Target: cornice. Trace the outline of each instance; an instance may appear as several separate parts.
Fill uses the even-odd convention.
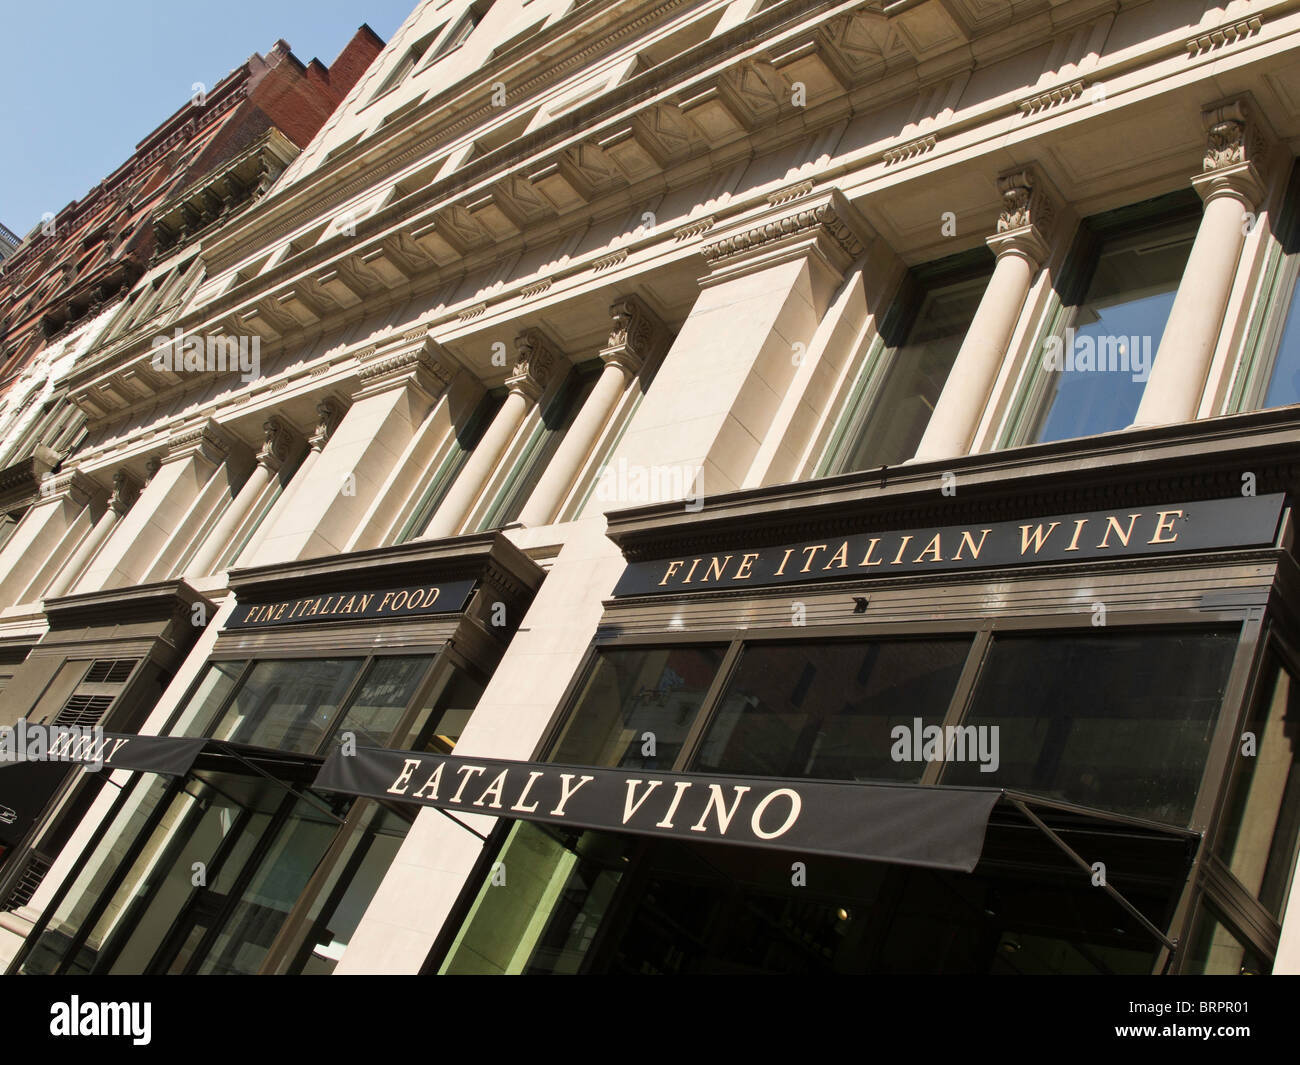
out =
[[[543,131],[510,147],[514,164],[498,150],[466,165],[443,181],[394,202],[358,223],[356,238],[337,237],[286,259],[274,269],[202,305],[183,318],[189,331],[220,328],[236,333],[251,328],[243,316],[255,315],[261,326],[266,356],[274,354],[277,345],[296,344],[438,287],[510,251],[567,233],[598,212],[602,203],[663,184],[678,168],[695,166],[709,143],[695,140],[686,156],[662,159],[662,169],[633,187],[617,185],[592,191],[586,210],[520,219],[516,232],[501,240],[478,228],[467,244],[452,234],[473,208],[495,202],[504,182],[519,181],[524,170],[539,180],[564,180],[562,170],[545,163],[556,153],[535,155],[527,166],[513,168],[523,154],[537,151]],[[566,115],[549,144],[574,147],[569,128],[585,128],[579,146],[612,142],[631,129],[630,142],[648,135],[637,123],[664,109],[666,96],[686,93],[679,83],[668,93],[661,85],[672,78],[674,63],[664,64]],[[815,39],[828,20],[862,12],[865,18],[884,17],[864,8],[846,4],[799,23],[774,48],[769,40],[753,44],[751,28],[742,45],[723,34],[735,62],[752,62],[766,51],[807,59],[795,45]],[[84,359],[69,380],[78,399],[126,370],[126,360],[139,361],[144,337],[102,356]],[[776,136],[763,150],[809,135],[811,114],[757,127],[713,152],[743,155],[757,135]],[[358,252],[373,248],[387,256],[388,269],[406,278],[400,291],[377,273],[367,282],[354,269]],[[994,109],[955,121],[945,132],[1022,115],[1010,96]],[[769,29],[814,5],[786,3],[759,15],[760,24]],[[131,409],[131,403],[111,398],[107,407],[86,410],[92,419],[102,423]],[[874,81],[868,77],[845,92],[847,113],[868,99]],[[493,304],[519,296],[523,287],[540,283],[531,278],[493,295]],[[751,209],[750,202],[730,204],[710,217],[713,223]],[[850,165],[860,172],[872,159],[857,157],[817,177],[824,182]],[[703,219],[675,231],[682,244],[699,239]],[[326,275],[340,277],[338,303],[320,288]],[[594,267],[594,263],[570,264],[550,277],[550,281]],[[710,68],[695,84],[718,80],[729,68]],[[503,175],[493,186],[479,180],[487,171]],[[258,211],[280,207],[273,191]],[[240,228],[222,239],[237,240],[251,232]],[[838,111],[818,119],[825,126],[843,115]],[[880,163],[889,148],[883,144],[872,152]],[[583,127],[586,119],[603,115],[600,126]],[[373,173],[362,183],[377,190],[380,183]],[[459,306],[431,325],[455,319]],[[617,113],[630,103],[642,105],[636,112]],[[287,298],[295,312],[290,315],[280,304]],[[647,244],[664,239],[658,235],[645,238]],[[321,181],[333,171],[324,166]]]

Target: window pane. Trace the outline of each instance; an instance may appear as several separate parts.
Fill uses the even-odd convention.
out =
[[[327,883],[322,887],[308,915],[311,922],[302,949],[289,971],[311,975],[331,974],[344,952],[403,841],[409,828],[408,822],[382,807],[371,806],[365,828],[352,836],[346,854],[336,863]]]
[[[1247,889],[1256,895],[1275,917],[1281,918],[1290,881],[1300,823],[1300,769],[1297,765],[1296,739],[1300,723],[1300,688],[1292,674],[1273,661],[1265,675],[1263,690],[1245,730],[1253,737],[1254,750],[1247,749],[1243,738],[1236,747],[1237,766],[1215,850]]]
[[[1281,335],[1263,407],[1267,408],[1288,405],[1300,402],[1300,277],[1292,286],[1289,307]]]
[[[214,716],[218,711],[247,663],[242,660],[213,662],[209,664],[199,683],[173,726],[168,730],[170,735],[179,736],[198,737],[208,735]]]
[[[897,464],[913,458],[988,282],[992,267],[974,277],[926,291],[903,345],[894,353],[884,382],[860,438],[843,467],[844,472]]]
[[[260,661],[253,667],[229,708],[212,734],[214,738],[301,753],[314,753],[329,731],[340,702],[361,667],[362,659],[314,659],[316,660]]]
[[[417,717],[413,731],[416,738],[411,749],[442,753],[451,753],[459,739],[484,690],[484,685],[463,670],[455,669],[452,676],[441,692],[431,696],[423,710]]]
[[[968,761],[947,766],[943,783],[1016,788],[1092,807],[1169,823],[1186,824],[1191,814],[1237,640],[1236,629],[1210,632],[1183,632],[994,637],[963,724],[996,730],[988,734],[997,745],[999,768],[991,773]]]
[[[1190,219],[1137,236],[1108,237],[1096,253],[1092,276],[1082,302],[1074,310],[1070,325],[1060,343],[1060,363],[1050,369],[1052,394],[1037,439],[1042,442],[1092,435],[1125,428],[1133,422],[1196,232],[1198,220]]]
[[[350,704],[341,723],[335,731],[336,738],[346,731],[355,733],[357,743],[369,746],[385,746],[406,707],[414,697],[419,684],[427,674],[431,659],[424,656],[377,659]]]
[[[924,726],[941,724],[954,692],[971,643],[968,638],[831,644],[757,644],[747,646],[694,766],[698,769],[743,774],[847,780],[918,781],[926,765],[918,760],[895,760],[892,732],[899,725],[912,731],[918,718]]]
[[[667,769],[674,763],[721,662],[725,648],[718,646],[601,651],[577,698],[568,723],[550,755],[550,761],[576,765],[620,766]],[[648,749],[644,733],[654,734],[654,755],[641,753]]]

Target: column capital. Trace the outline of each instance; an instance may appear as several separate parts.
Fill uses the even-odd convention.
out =
[[[1262,172],[1269,153],[1270,138],[1255,114],[1251,102],[1244,96],[1211,106],[1202,111],[1202,122],[1206,132],[1206,148],[1202,163],[1202,172],[1192,179],[1193,186],[1206,202],[1218,197],[1227,196],[1243,201],[1247,208],[1254,211],[1263,201],[1267,192]]]
[[[291,455],[300,450],[303,445],[302,436],[294,426],[279,415],[268,418],[262,425],[263,443],[257,453],[256,462],[273,474],[279,472]]]
[[[432,336],[426,329],[418,328],[391,339],[369,346],[358,355],[361,387],[357,394],[358,398],[387,390],[399,384],[414,384],[434,399],[441,395],[459,368],[457,362]]]
[[[204,422],[183,428],[169,441],[163,462],[171,462],[179,459],[198,456],[215,466],[223,463],[235,445],[235,439],[215,421],[209,419]]]
[[[620,366],[630,378],[636,375],[667,339],[668,331],[660,319],[638,295],[630,294],[615,301],[609,309],[615,324],[609,335],[606,347],[601,350],[600,357],[606,365],[613,364]]]
[[[314,431],[308,439],[308,444],[311,450],[318,452],[324,448],[349,407],[335,396],[327,396],[316,403],[317,422]]]
[[[812,258],[841,278],[852,262],[864,254],[874,238],[874,234],[839,190],[831,189],[819,194],[801,194],[794,209],[788,208],[789,200],[778,199],[774,205],[782,210],[760,219],[749,218],[718,238],[704,245],[700,250],[710,270],[700,283],[710,284],[799,258]]]
[[[119,469],[113,475],[112,481],[113,485],[109,498],[108,507],[120,517],[124,516],[130,509],[138,497],[141,490],[141,484],[126,469]]]
[[[519,392],[532,402],[537,402],[547,387],[558,364],[564,360],[555,344],[538,329],[529,327],[515,337],[516,359],[511,375],[506,380],[507,387],[513,392]]]
[[[1018,255],[1029,260],[1036,270],[1045,262],[1049,254],[1060,211],[1059,201],[1048,183],[1034,166],[1026,166],[998,175],[997,184],[1002,203],[997,222],[997,232],[985,241],[996,256]]]

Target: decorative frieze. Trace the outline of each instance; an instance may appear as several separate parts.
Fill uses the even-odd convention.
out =
[[[883,160],[887,166],[922,155],[934,149],[937,143],[935,135],[928,135],[883,151]]]
[[[1082,79],[1058,86],[1020,101],[1018,105],[1020,111],[1026,117],[1075,100],[1082,96],[1085,88],[1085,82]]]
[[[843,207],[830,198],[778,219],[733,234],[717,242],[705,245],[701,250],[705,260],[712,266],[736,257],[753,253],[773,244],[803,235],[824,235],[853,260],[865,251],[865,244],[845,218]]]
[[[168,444],[165,461],[169,462],[182,458],[193,456],[200,457],[215,466],[223,462],[233,448],[233,441],[229,434],[214,421],[208,421],[184,430],[172,438]]]
[[[674,230],[674,239],[679,242],[694,238],[712,230],[716,224],[714,216],[708,216]]]
[[[1221,47],[1228,46],[1259,32],[1262,25],[1262,18],[1255,16],[1192,38],[1187,41],[1185,47],[1190,56],[1195,57]]]
[[[594,272],[599,273],[609,269],[625,261],[628,256],[628,251],[624,248],[606,256],[596,259],[593,263],[593,268]]]
[[[358,356],[359,363],[358,375],[364,392],[390,387],[400,381],[410,381],[416,383],[432,396],[439,396],[456,374],[457,364],[424,328],[403,333],[395,342],[374,345]]]

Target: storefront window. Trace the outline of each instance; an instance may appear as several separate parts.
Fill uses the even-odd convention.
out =
[[[1093,435],[1125,428],[1134,420],[1199,223],[1199,211],[1191,202],[1172,211],[1140,216],[1138,207],[1086,222],[1074,253],[1079,259],[1062,287],[1066,309],[1059,334],[1050,338],[1042,354],[1050,388],[1034,440],[1044,442]]]
[[[382,747],[397,726],[403,712],[414,697],[421,681],[428,672],[428,659],[424,657],[386,657],[375,660],[336,731],[336,735],[346,732],[354,732],[358,744]]]
[[[1191,816],[1239,633],[1234,629],[1209,632],[1096,633],[1042,636],[995,636],[979,676],[964,724],[983,731],[997,748],[997,770],[985,773],[982,765],[970,760],[948,764],[942,783],[1015,788],[1095,808],[1184,826]]]
[[[924,727],[943,723],[970,646],[970,638],[814,644],[748,644],[704,740],[695,768],[713,772],[845,780],[919,781],[926,763],[893,759],[891,731],[897,726],[913,729],[918,718]]]
[[[1274,917],[1281,919],[1293,870],[1300,825],[1300,767],[1297,763],[1297,744],[1300,739],[1300,688],[1293,673],[1272,657],[1264,670],[1260,696],[1236,746],[1236,765],[1215,850],[1249,892],[1255,895]]]
[[[211,733],[214,738],[258,746],[305,753],[316,751],[328,733],[339,706],[362,665],[362,659],[261,660],[255,664],[220,721]]]
[[[550,760],[558,763],[604,766],[629,766],[666,769],[674,764],[723,658],[725,647],[693,647],[636,649],[605,649],[600,652],[581,689],[567,726],[551,752]]]

